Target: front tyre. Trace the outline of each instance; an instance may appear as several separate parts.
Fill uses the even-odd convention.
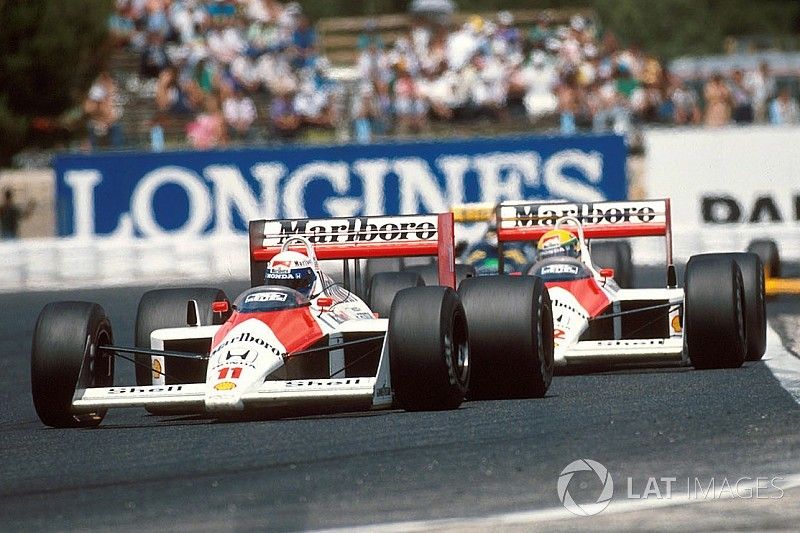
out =
[[[780,277],[781,273],[781,262],[777,244],[774,240],[768,239],[757,239],[750,242],[747,248],[747,252],[755,253],[761,259],[766,277]]]
[[[410,288],[399,291],[391,306],[388,329],[388,340],[391,376],[395,398],[402,407],[408,411],[447,410],[457,408],[462,402],[468,386],[470,373],[467,323],[463,308],[456,292],[448,287],[435,286]]]
[[[89,427],[99,425],[106,413],[106,409],[89,412],[75,411],[71,406],[76,389],[112,386],[114,377],[114,354],[101,349],[100,346],[113,344],[112,327],[103,309],[99,304],[84,302],[54,302],[45,306],[39,315],[34,332],[31,355],[31,383],[34,406],[41,421],[48,426],[59,428],[72,427]]]
[[[688,357],[695,368],[702,369],[734,368],[743,365],[747,351],[745,297],[742,275],[737,262],[722,254],[705,254],[691,257],[686,267],[684,284],[685,294],[685,314],[684,318],[685,342]]]
[[[458,290],[466,313],[470,334],[470,346],[472,358],[471,381],[468,397],[472,399],[537,398],[545,396],[552,379],[554,367],[553,319],[549,292],[539,276],[501,276],[478,277],[464,280]]]
[[[766,336],[767,330],[766,319],[765,275],[761,259],[754,253],[728,253],[719,255],[723,257],[728,257],[736,262],[741,272],[745,297],[745,316],[747,347],[746,361],[756,361],[762,358],[766,350]]]

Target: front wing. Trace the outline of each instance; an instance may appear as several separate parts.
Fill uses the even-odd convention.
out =
[[[564,351],[555,362],[561,365],[597,363],[633,363],[680,362],[684,361],[683,338],[679,336],[667,338],[616,340],[603,340],[579,341]]]
[[[322,406],[340,403],[363,404],[364,408],[385,408],[391,406],[392,396],[390,388],[386,386],[376,386],[378,377],[358,377],[356,378],[295,380],[283,381],[266,381],[255,391],[243,394],[242,399],[245,409],[275,407],[300,406]],[[201,411],[205,410],[206,383],[191,383],[174,385],[90,388],[76,391],[72,404],[76,411],[90,411],[115,407],[173,407]]]

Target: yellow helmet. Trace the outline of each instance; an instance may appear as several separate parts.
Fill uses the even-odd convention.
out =
[[[538,259],[542,259],[550,257],[565,256],[576,258],[580,257],[580,243],[578,239],[574,234],[567,230],[561,229],[554,229],[545,233],[539,240],[537,245]]]

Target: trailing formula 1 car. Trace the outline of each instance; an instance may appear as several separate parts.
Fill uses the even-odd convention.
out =
[[[517,241],[539,241],[540,254],[549,249],[549,256],[532,265],[526,274],[542,277],[550,292],[554,316],[555,363],[560,366],[588,363],[616,364],[665,363],[691,364],[697,368],[739,367],[745,360],[758,360],[763,356],[766,346],[766,325],[764,275],[761,260],[753,253],[702,254],[691,257],[686,266],[683,287],[679,289],[672,255],[670,202],[665,200],[587,203],[519,203],[498,205],[496,213],[500,246]],[[591,238],[609,239],[643,237],[664,237],[666,248],[666,287],[625,289],[616,284],[614,270],[597,267],[592,256]]]
[[[466,249],[462,261],[475,269],[475,275],[493,275],[499,272],[499,251],[495,216],[498,204],[483,202],[454,205],[451,209],[456,223],[456,239],[471,236],[472,244],[462,241]],[[592,244],[592,256],[596,264],[615,270],[615,280],[621,288],[632,288],[634,284],[634,268],[632,258],[632,251],[629,241],[622,239],[594,240]],[[506,242],[502,248],[504,273],[509,274],[525,272],[536,259],[535,242]],[[478,237],[474,229],[481,232]],[[546,203],[559,203],[551,200]],[[505,202],[513,205],[515,201]]]
[[[467,392],[473,397],[543,397],[551,381],[553,368],[552,315],[547,290],[540,278],[492,279],[465,285],[456,293],[452,214],[437,215],[307,220],[251,221],[249,228],[251,287],[230,303],[225,293],[215,288],[161,289],[144,293],[137,311],[134,346],[117,346],[109,319],[100,305],[89,302],[56,302],[46,305],[38,317],[32,345],[31,376],[34,405],[42,422],[53,427],[93,426],[99,424],[110,407],[143,407],[154,414],[203,413],[217,418],[289,409],[294,413],[400,407],[410,411],[458,408]],[[367,257],[438,256],[438,286],[425,286],[416,272],[383,273],[365,301],[349,290],[351,274],[358,279],[359,259]],[[135,385],[114,384],[115,360],[120,356],[137,364]],[[334,282],[320,267],[318,259],[341,260],[354,266],[345,269],[347,282]],[[388,311],[375,313],[374,306],[388,302]]]
[[[782,265],[778,245],[774,240],[768,239],[757,239],[750,242],[747,248],[748,252],[757,254],[760,258],[764,266],[765,278],[765,290],[767,296],[775,296],[785,294],[791,294],[796,295],[800,294],[800,278],[783,277],[782,272]]]

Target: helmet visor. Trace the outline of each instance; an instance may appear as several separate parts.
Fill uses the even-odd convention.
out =
[[[275,285],[290,288],[298,291],[306,297],[309,297],[315,281],[316,277],[311,267],[288,270],[279,270],[271,269],[267,270],[265,277],[265,283],[268,285]]]

